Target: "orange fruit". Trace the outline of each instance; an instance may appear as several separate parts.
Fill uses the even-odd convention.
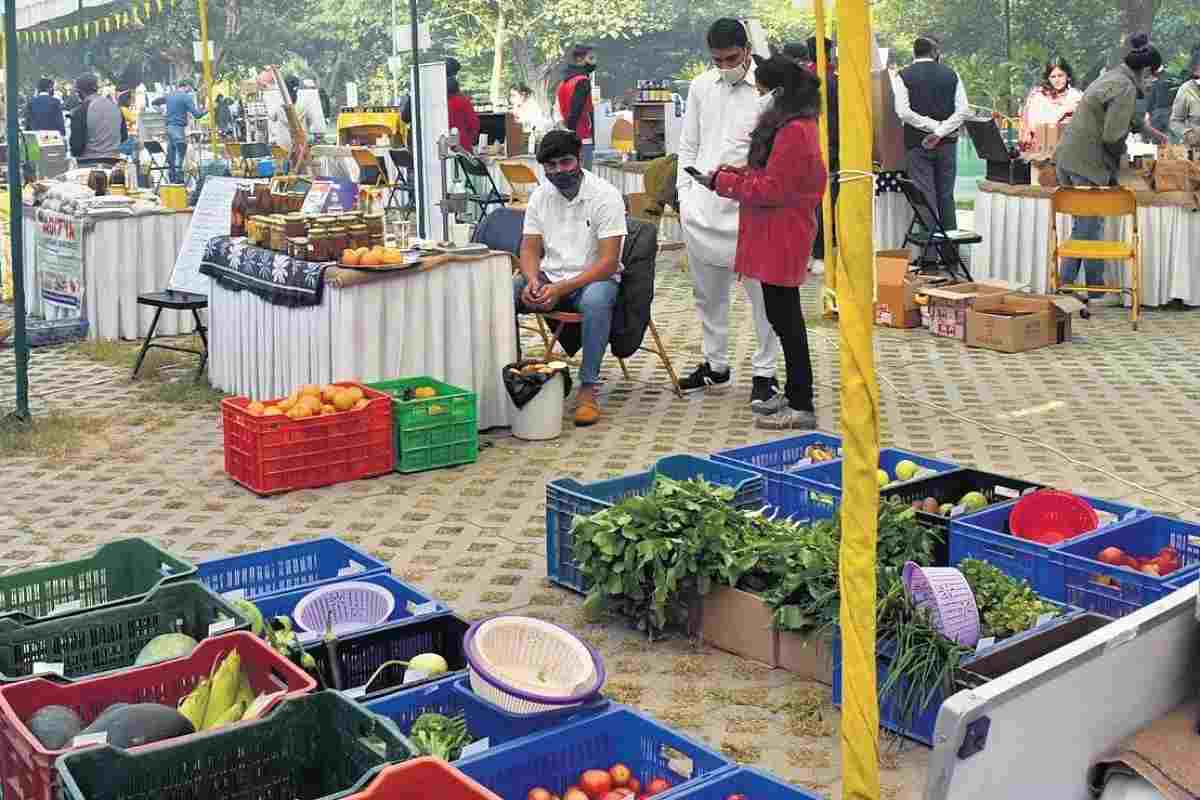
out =
[[[321,414],[324,415],[334,414],[337,413],[337,409],[332,405],[326,404],[321,406]]]
[[[276,406],[268,406],[264,411],[262,415],[265,417],[268,416],[280,416],[286,413]]]
[[[304,395],[297,404],[297,407],[302,406],[306,406],[309,410],[311,414],[317,414],[321,412],[322,403],[321,398],[310,395]]]
[[[321,398],[324,404],[331,404],[333,399],[340,387],[332,384],[322,387]]]
[[[278,401],[277,406],[281,411],[285,413],[291,410],[293,406],[297,403],[299,398],[298,395],[289,395],[288,397]]]
[[[337,392],[334,398],[333,405],[337,411],[349,411],[354,405],[357,399],[347,390],[344,389]]]
[[[354,403],[364,398],[364,394],[361,388],[356,386],[346,387],[346,391],[352,396]]]
[[[403,260],[403,252],[395,248],[384,248],[384,264],[400,264]]]
[[[437,396],[437,391],[433,387],[427,386],[416,387],[413,395],[415,399],[429,399]]]
[[[370,252],[360,258],[359,265],[362,266],[379,266],[384,263],[382,255],[374,252]]]
[[[341,255],[341,263],[351,266],[359,265],[359,255],[355,250],[349,249],[345,249]]]
[[[357,411],[364,409],[368,406],[368,399],[362,398],[357,400],[353,406],[353,410]]]
[[[258,401],[251,401],[246,408],[247,412],[255,416],[262,416],[266,409],[264,404]]]
[[[355,250],[356,253],[360,258],[370,252],[370,247],[361,247]]]
[[[313,396],[319,398],[321,397],[322,391],[321,387],[317,385],[309,384],[301,387],[298,393],[301,396]]]
[[[297,404],[288,412],[288,416],[293,419],[300,419],[309,417],[313,415],[312,407],[307,403],[302,402]]]

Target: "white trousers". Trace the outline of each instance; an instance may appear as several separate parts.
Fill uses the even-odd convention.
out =
[[[688,263],[693,282],[696,304],[702,327],[704,356],[714,372],[723,372],[730,368],[729,351],[729,318],[731,302],[731,288],[737,276],[730,265],[708,263],[697,256],[697,248],[688,247]],[[774,377],[780,348],[779,339],[768,321],[760,281],[744,277],[742,283],[749,303],[756,337],[756,348],[752,358],[753,376],[758,377]]]

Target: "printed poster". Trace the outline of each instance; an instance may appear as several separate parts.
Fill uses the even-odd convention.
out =
[[[39,232],[35,248],[39,292],[43,307],[45,320],[59,320],[82,317],[84,289],[83,260],[84,222],[69,217],[51,212],[43,212],[38,222]]]

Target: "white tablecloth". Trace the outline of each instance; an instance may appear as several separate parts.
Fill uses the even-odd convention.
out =
[[[911,208],[902,192],[885,192],[876,196],[874,200],[873,226],[874,230],[874,245],[876,250],[897,249],[902,245],[913,216]]]
[[[505,254],[471,262],[447,264],[424,273],[399,274],[343,289],[327,284],[321,305],[296,309],[273,305],[247,291],[233,292],[211,282],[210,381],[218,389],[259,399],[280,398],[304,383],[324,384],[335,380],[354,379],[368,382],[426,375],[477,393],[480,429],[508,425],[508,407],[501,376],[502,367],[517,358],[510,258]]]
[[[179,251],[183,245],[191,219],[191,212],[169,214],[155,214],[136,217],[96,220],[84,240],[85,307],[89,326],[89,339],[140,339],[148,332],[154,309],[136,304],[138,294],[160,291],[166,289]],[[30,313],[39,313],[41,306],[33,270],[38,225],[30,216],[24,216],[24,248],[26,271],[26,302]],[[190,332],[194,325],[192,313],[164,310],[155,334],[170,335]]]
[[[1050,203],[1049,198],[1013,196],[984,190],[981,186],[975,206],[975,228],[985,241],[973,248],[975,255],[972,270],[975,277],[997,278],[1028,285],[1036,292],[1046,291]],[[1200,259],[1200,215],[1181,206],[1138,206],[1138,225],[1143,245],[1142,289],[1143,305],[1160,306],[1178,298],[1190,306],[1200,306],[1200,279],[1194,274]],[[1104,239],[1125,238],[1124,224],[1114,219],[1105,224]],[[1106,271],[1106,282],[1128,284],[1128,278],[1119,277],[1115,263],[1110,263]],[[1056,221],[1061,238],[1070,234],[1071,218],[1064,214]]]

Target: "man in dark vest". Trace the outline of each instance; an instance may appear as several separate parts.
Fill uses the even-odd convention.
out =
[[[970,112],[964,84],[953,70],[941,64],[938,41],[931,36],[920,36],[914,42],[914,62],[900,72],[893,84],[897,115],[903,124],[904,143],[907,152],[906,169],[909,179],[921,190],[947,230],[956,229],[956,215],[954,192],[957,170],[956,150],[959,129]],[[957,258],[953,253],[945,252],[942,258],[952,261]]]

